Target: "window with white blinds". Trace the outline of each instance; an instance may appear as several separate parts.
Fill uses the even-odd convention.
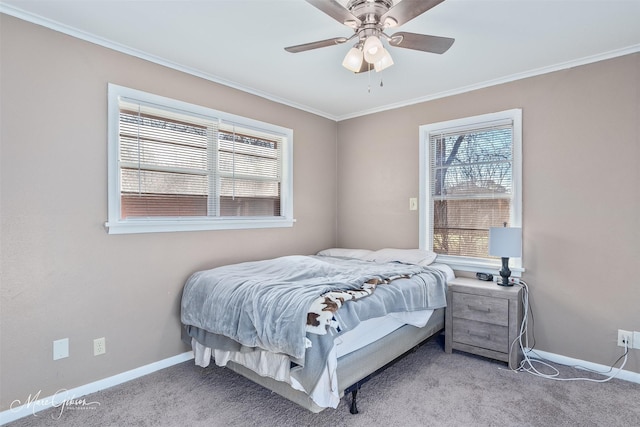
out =
[[[272,125],[110,84],[109,89],[109,186],[109,220],[107,225],[110,233],[277,227],[292,226],[291,191],[291,159],[292,131]]]
[[[421,126],[421,199],[423,210],[421,224],[421,245],[436,252],[440,261],[469,267],[476,272],[483,265],[497,264],[497,260],[488,256],[488,242],[489,228],[504,225],[521,227],[521,141],[521,110],[510,110],[504,112]]]

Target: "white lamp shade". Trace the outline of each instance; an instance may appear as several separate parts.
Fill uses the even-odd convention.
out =
[[[382,58],[378,61],[374,63],[374,67],[377,73],[389,67],[394,64],[393,60],[391,56],[387,50],[383,48],[383,50],[382,48],[383,54]]]
[[[491,227],[489,231],[489,255],[501,257],[521,257],[522,251],[522,230],[518,227]]]
[[[354,47],[349,50],[342,63],[343,66],[349,70],[354,72],[358,72],[362,66],[363,58],[363,54],[361,50],[355,47]]]
[[[374,64],[381,59],[384,54],[383,52],[384,48],[380,40],[377,36],[369,36],[365,41],[363,48],[364,52],[364,59],[369,63]]]

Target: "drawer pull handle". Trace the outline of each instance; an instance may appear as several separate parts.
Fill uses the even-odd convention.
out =
[[[473,336],[490,340],[491,336],[490,334],[480,333],[474,332],[469,330],[467,331],[470,336]]]
[[[479,311],[490,313],[491,311],[492,310],[488,307],[478,306],[468,305],[468,307],[470,310]]]

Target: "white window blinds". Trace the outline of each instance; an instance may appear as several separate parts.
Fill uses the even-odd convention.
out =
[[[292,130],[281,127],[114,85],[109,85],[109,220],[107,224],[110,233],[134,233],[138,232],[287,227],[292,226]]]
[[[158,216],[162,217],[235,216],[251,217],[256,216],[280,216],[281,147],[282,137],[240,126],[236,124],[219,123],[214,119],[207,119],[126,100],[120,104],[120,132],[121,212],[122,218]]]
[[[220,191],[220,214],[224,216],[280,216],[280,184],[282,176],[281,160],[282,154],[282,138],[246,128],[223,123],[218,133],[218,167]]]
[[[437,254],[471,257],[488,258],[488,232],[490,227],[509,223],[512,205],[513,187],[513,120],[502,120],[495,122],[483,123],[442,130],[429,134],[430,164],[430,197],[433,215],[432,227],[433,249]]]

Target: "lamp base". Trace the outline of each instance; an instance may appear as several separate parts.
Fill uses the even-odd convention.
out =
[[[499,273],[502,279],[502,280],[497,282],[498,285],[503,286],[513,286],[513,283],[510,283],[509,280],[511,273],[510,269],[508,268],[509,258],[507,257],[503,257],[501,258],[502,262],[502,268]]]

